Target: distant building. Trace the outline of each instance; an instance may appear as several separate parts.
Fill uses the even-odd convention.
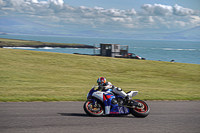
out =
[[[122,56],[127,55],[128,51],[128,46],[126,45],[112,44],[107,44],[101,43],[100,46],[100,54],[101,56],[114,57],[124,57]]]

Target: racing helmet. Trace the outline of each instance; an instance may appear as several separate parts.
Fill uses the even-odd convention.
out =
[[[104,77],[99,77],[97,80],[98,85],[105,83],[106,83],[106,78]]]

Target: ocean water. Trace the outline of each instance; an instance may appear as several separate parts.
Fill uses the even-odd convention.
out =
[[[50,36],[42,36],[22,35],[0,35],[0,38],[20,39],[27,40],[32,40],[46,42],[67,43],[74,43],[90,45],[98,44],[103,43],[111,43],[123,45],[128,45],[129,47],[129,53],[134,53],[139,56],[144,58],[147,60],[164,61],[168,61],[175,60],[175,62],[185,63],[200,64],[200,42],[190,41],[176,41],[154,40],[142,40],[120,39],[115,39],[93,38],[82,38],[72,37]],[[92,49],[69,48],[53,48],[49,47],[41,48],[22,48],[18,47],[13,49],[22,49],[26,50],[43,51],[50,52],[65,53],[74,54],[72,53],[90,54],[94,54],[94,50]],[[95,50],[96,54],[100,52],[99,50]]]

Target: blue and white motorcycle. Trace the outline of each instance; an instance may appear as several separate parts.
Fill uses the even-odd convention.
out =
[[[131,105],[130,107],[130,103],[128,107],[124,102],[125,102],[123,97],[119,95],[113,93],[111,89],[104,91],[98,91],[94,89],[98,87],[99,86],[93,86],[91,90],[89,92],[87,96],[87,100],[84,105],[83,107],[85,112],[90,116],[97,116],[114,114],[119,115],[126,115],[131,114],[136,117],[145,117],[149,115],[150,111],[150,107],[143,101],[138,99],[132,100],[133,95],[134,96],[138,94],[138,91],[131,91],[127,93],[127,94],[131,100],[128,101],[132,104]]]

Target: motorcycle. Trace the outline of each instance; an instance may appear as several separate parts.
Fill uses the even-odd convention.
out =
[[[126,115],[131,114],[136,117],[141,117],[143,118],[148,116],[150,112],[150,108],[147,104],[147,103],[141,100],[137,99],[132,100],[132,97],[138,94],[138,91],[130,91],[126,94],[129,96],[130,100],[128,100],[129,104],[129,106],[126,105],[123,97],[112,92],[112,89],[111,89],[100,91],[94,90],[99,86],[96,86],[94,85],[87,95],[87,100],[84,104],[83,107],[85,112],[90,116],[101,116],[105,114],[106,115]]]

